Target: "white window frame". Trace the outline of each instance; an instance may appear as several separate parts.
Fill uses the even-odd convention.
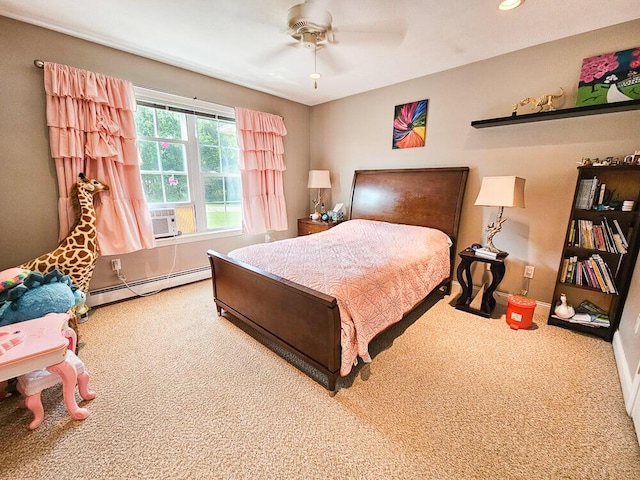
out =
[[[194,113],[186,115],[186,126],[188,137],[197,139],[196,115],[200,113],[235,119],[235,113],[234,108],[200,100],[196,98],[191,99],[186,97],[135,86],[134,90],[136,101],[160,105],[165,105]],[[173,142],[186,143],[186,150],[189,185],[189,189],[191,197],[189,204],[194,205],[196,226],[207,226],[206,209],[195,205],[204,200],[203,177],[200,173],[198,143],[181,140],[170,140]],[[220,230],[200,230],[174,238],[156,239],[156,244],[160,245],[168,243],[186,243],[211,238],[218,238],[241,235],[243,228],[239,227]],[[166,207],[179,206],[183,202],[161,204]]]

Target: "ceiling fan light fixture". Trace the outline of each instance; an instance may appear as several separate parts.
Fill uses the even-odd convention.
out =
[[[317,72],[312,72],[314,73],[309,74],[309,78],[316,80],[322,77],[322,75],[321,74]]]
[[[515,9],[516,8],[523,4],[525,0],[502,0],[499,5],[499,10],[503,10],[503,11]]]

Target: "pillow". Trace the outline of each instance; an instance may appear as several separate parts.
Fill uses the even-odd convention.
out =
[[[21,268],[15,267],[0,272],[0,292],[10,289],[17,285],[21,284],[31,271],[25,270]]]

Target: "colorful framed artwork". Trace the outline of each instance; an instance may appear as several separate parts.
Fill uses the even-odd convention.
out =
[[[426,133],[426,127],[428,100],[423,100],[396,106],[394,111],[393,138],[392,149],[400,149],[418,147],[422,147],[425,145]]]
[[[610,103],[640,99],[640,47],[591,57],[583,59],[577,97],[576,106],[582,106]]]

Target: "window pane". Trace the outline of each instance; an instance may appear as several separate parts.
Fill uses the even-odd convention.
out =
[[[140,170],[148,170],[157,171],[160,169],[158,157],[158,143],[153,141],[138,140],[138,144],[141,160]]]
[[[241,192],[242,194],[241,186],[241,182],[239,177],[225,177],[225,187],[226,199],[228,203],[234,202],[240,204],[241,200]]]
[[[160,154],[162,165],[162,170],[167,171],[186,172],[185,151],[185,146],[181,144],[170,143],[166,142],[160,142]]]
[[[156,110],[158,133],[158,137],[176,139],[185,139],[182,133],[187,130],[183,127],[184,121],[184,115],[179,113],[163,110]]]
[[[205,201],[207,204],[212,203],[217,203],[224,202],[224,192],[223,177],[207,177],[205,180]]]
[[[202,145],[209,145],[211,146],[219,144],[218,137],[218,122],[214,120],[202,118],[197,118],[198,138],[198,142]]]
[[[142,174],[142,179],[145,196],[147,203],[164,203],[164,195],[162,187],[162,179],[161,175],[153,174]]]
[[[189,200],[188,180],[186,175],[163,175],[166,195],[166,202],[188,202]]]
[[[222,173],[228,174],[239,173],[238,160],[238,149],[224,148],[222,150]]]
[[[229,129],[228,123],[225,127],[220,129],[220,140],[221,146],[228,147],[237,148],[237,140],[235,132],[235,127],[233,130]]]
[[[202,172],[215,172],[219,173],[221,171],[220,162],[220,148],[213,146],[206,146],[200,145],[200,167]]]
[[[226,207],[227,207],[225,216],[226,222],[225,228],[234,227],[240,227],[242,222],[241,205],[240,203],[228,203]]]
[[[135,116],[137,131],[138,135],[151,137],[155,137],[155,132],[154,109],[147,107],[142,106],[138,106]]]
[[[240,179],[235,177],[205,177],[205,197],[208,229],[216,229],[241,226],[241,200]]]

